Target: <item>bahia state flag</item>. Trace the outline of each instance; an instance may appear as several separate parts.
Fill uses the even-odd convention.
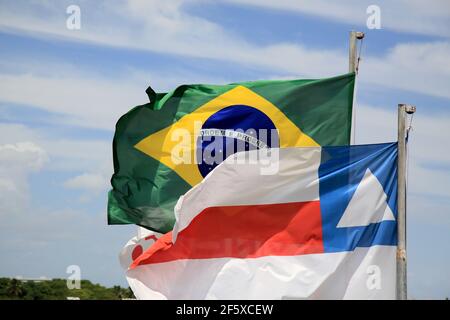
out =
[[[127,281],[138,299],[395,299],[397,233],[396,229],[397,177],[397,143],[369,145],[279,149],[279,159],[272,158],[269,171],[263,162],[238,161],[243,154],[250,155],[260,151],[237,153],[226,159],[200,183],[180,198],[175,209],[176,221],[173,231],[165,234],[134,259],[127,272]]]
[[[350,138],[353,92],[355,79],[354,72],[332,78],[312,80],[270,81],[245,82],[226,85],[182,85],[170,93],[158,94],[149,88],[150,103],[136,107],[123,116],[117,123],[113,146],[114,172],[111,181],[113,187],[109,194],[108,207],[108,224],[136,224],[157,232],[165,233],[172,230],[175,221],[173,210],[178,198],[198,183],[225,158],[237,151],[281,147],[337,145],[348,145]]]

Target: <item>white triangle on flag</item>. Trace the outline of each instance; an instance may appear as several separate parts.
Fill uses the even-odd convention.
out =
[[[337,226],[338,228],[347,227],[366,226],[372,223],[376,223],[387,220],[395,221],[395,219],[392,211],[387,202],[387,197],[380,182],[379,181],[369,168],[368,168],[354,193]]]

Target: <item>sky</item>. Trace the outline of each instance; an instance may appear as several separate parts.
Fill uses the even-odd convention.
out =
[[[442,299],[450,296],[450,154],[448,147],[450,119],[450,3],[444,0],[422,1],[347,0],[343,1],[262,0],[78,1],[6,1],[0,1],[0,276],[67,278],[67,266],[79,265],[82,278],[109,286],[127,284],[118,260],[118,252],[136,232],[136,226],[107,226],[106,217],[107,192],[112,171],[111,145],[115,124],[119,117],[133,107],[148,102],[145,90],[150,84],[155,91],[165,92],[182,84],[197,83],[222,84],[247,80],[331,77],[348,72],[348,39],[350,30],[364,31],[366,35],[362,47],[356,98],[356,144],[395,141],[397,134],[397,103],[408,103],[416,105],[409,145],[408,176],[408,213],[407,224],[409,297],[419,299]],[[67,9],[71,4],[80,7],[80,29],[67,28]],[[368,5],[377,5],[380,10],[380,29],[368,29]]]

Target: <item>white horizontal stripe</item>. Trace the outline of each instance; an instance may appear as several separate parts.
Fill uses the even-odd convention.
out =
[[[127,272],[127,281],[138,299],[395,299],[395,278],[396,274],[395,261],[396,246],[376,246],[368,248],[358,248],[352,252],[328,253],[293,256],[272,256],[250,259],[221,258],[211,259],[178,260],[164,263],[144,265]]]
[[[300,202],[319,200],[319,187],[318,170],[321,160],[321,147],[308,147],[304,148],[292,148],[272,149],[272,152],[279,151],[272,159],[270,168],[278,170],[267,170],[268,164],[263,162],[255,163],[237,163],[232,161],[241,157],[246,156],[252,159],[256,157],[258,150],[238,153],[231,156],[219,165],[199,184],[190,190],[180,198],[175,208],[175,214],[177,222],[174,228],[174,241],[177,233],[186,227],[196,215],[206,208],[217,206],[248,205]]]

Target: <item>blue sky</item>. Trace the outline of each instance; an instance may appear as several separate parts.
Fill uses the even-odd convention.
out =
[[[348,32],[354,28],[366,33],[358,79],[356,137],[357,144],[396,140],[396,105],[403,102],[417,104],[418,110],[414,118],[409,166],[409,210],[408,215],[409,291],[412,298],[443,298],[450,295],[450,194],[450,153],[447,149],[450,119],[450,4],[445,1],[346,1],[243,0],[109,1],[0,1],[0,257],[0,276],[49,277],[66,277],[66,267],[73,264],[81,266],[82,277],[108,285],[127,285],[117,257],[122,246],[137,232],[135,226],[106,226],[106,196],[112,171],[111,142],[116,119],[132,107],[147,101],[145,90],[149,84],[157,91],[165,91],[185,83],[223,83],[260,79],[328,77],[348,71]],[[81,30],[66,29],[66,7],[73,3],[81,8]],[[368,30],[366,9],[372,3],[381,8],[381,29]]]

